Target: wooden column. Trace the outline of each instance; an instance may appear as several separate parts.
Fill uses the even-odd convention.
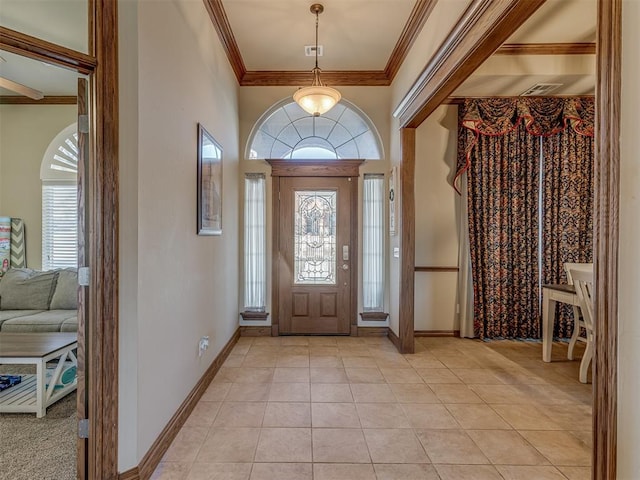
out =
[[[400,223],[401,227],[400,266],[399,313],[399,327],[400,349],[401,353],[414,353],[414,304],[415,276],[414,272],[415,264],[415,193],[414,189],[415,165],[415,144],[416,132],[415,128],[404,128],[400,129],[401,145],[400,192],[401,196]]]
[[[598,0],[597,74],[596,95],[597,106],[595,171],[594,219],[595,303],[596,341],[593,374],[594,396],[593,421],[593,479],[598,480],[616,479],[617,404],[618,271],[617,266],[618,259],[619,183],[620,157],[619,143],[620,133],[621,79],[621,36],[622,0]]]

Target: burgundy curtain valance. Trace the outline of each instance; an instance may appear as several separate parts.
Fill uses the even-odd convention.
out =
[[[460,128],[457,170],[453,185],[458,190],[456,186],[458,177],[470,167],[470,152],[477,145],[479,135],[494,136],[503,136],[515,130],[521,122],[530,135],[547,137],[555,135],[570,127],[578,134],[590,137],[594,137],[594,118],[595,106],[594,99],[590,97],[572,97],[568,98],[548,97],[516,97],[512,98],[494,98],[466,99],[459,112]]]

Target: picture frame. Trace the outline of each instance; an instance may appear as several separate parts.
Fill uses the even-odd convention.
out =
[[[197,173],[197,235],[222,235],[222,158],[223,150],[221,146],[209,132],[204,128],[202,124],[198,123]]]

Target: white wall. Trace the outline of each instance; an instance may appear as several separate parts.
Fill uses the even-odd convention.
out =
[[[121,290],[132,287],[138,294],[123,294],[120,313],[121,337],[132,331],[134,340],[123,339],[120,366],[121,386],[124,390],[137,382],[135,395],[124,391],[120,429],[136,438],[125,440],[134,453],[120,448],[119,470],[123,471],[137,464],[202,375],[238,327],[238,182],[238,114],[237,83],[203,3],[195,0],[139,1],[120,1],[124,12],[137,14],[137,23],[129,17],[121,20],[123,38],[134,40],[121,47],[121,75],[138,86],[124,85],[120,106],[124,125],[121,129],[123,175],[132,175],[121,184],[121,264],[123,268]],[[196,236],[196,163],[198,122],[202,123],[223,147],[223,236]],[[202,335],[210,335],[211,348],[198,358],[198,341]],[[126,126],[137,127],[137,134],[126,130]]]
[[[416,133],[415,204],[416,215],[415,250],[415,266],[423,266],[458,267],[458,254],[459,196],[451,185],[456,170],[457,154],[457,106],[446,105],[440,107],[417,128]],[[415,272],[415,330],[459,330],[459,324],[456,311],[458,273],[454,272]]]
[[[640,376],[637,369],[640,364],[640,323],[637,316],[640,311],[640,253],[637,247],[640,236],[640,198],[637,191],[640,186],[640,138],[637,133],[638,116],[637,111],[640,100],[640,36],[637,26],[640,21],[640,3],[636,0],[623,1],[622,100],[621,125],[620,206],[619,281],[619,294],[618,301],[619,313],[618,392],[618,480],[635,480],[640,478],[640,458],[637,453],[640,442],[640,412],[637,407],[640,396]]]
[[[42,185],[40,179],[40,168],[46,149],[57,134],[76,120],[77,110],[75,105],[0,105],[0,215],[21,218],[25,221],[26,233],[27,263],[29,268],[40,269],[42,264]]]
[[[390,89],[386,87],[338,87],[344,98],[358,107],[371,119],[382,139],[385,159],[377,161],[366,161],[360,169],[359,190],[359,242],[361,246],[362,219],[362,182],[364,173],[388,173],[390,169],[388,161],[389,143],[388,137],[390,129],[389,99]],[[291,96],[296,89],[293,87],[241,87],[240,92],[240,155],[243,157],[252,128],[264,113],[275,104],[282,100]],[[247,160],[241,159],[241,176],[245,173],[266,173],[267,201],[267,273],[268,277],[267,306],[267,311],[272,312],[271,301],[270,277],[272,266],[271,256],[272,248],[272,210],[271,206],[272,184],[270,173],[270,166],[263,160]],[[271,325],[271,315],[266,322],[241,321],[241,325]],[[358,313],[358,324],[362,326],[372,325],[383,326],[388,324],[379,322],[363,322]],[[362,311],[362,296],[359,288],[358,301],[358,312]],[[238,200],[240,204],[240,212],[243,212],[244,205],[241,190]],[[360,258],[358,265],[362,264],[361,249],[359,249]],[[238,241],[243,242],[242,233]],[[238,301],[242,304],[242,293]],[[241,261],[238,268],[242,271]],[[238,281],[243,282],[242,275]]]

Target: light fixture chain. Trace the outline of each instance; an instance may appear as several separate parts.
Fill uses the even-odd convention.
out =
[[[319,13],[317,9],[315,13],[316,17],[316,25],[315,52],[315,67],[317,70],[318,66],[318,38],[319,18]]]

